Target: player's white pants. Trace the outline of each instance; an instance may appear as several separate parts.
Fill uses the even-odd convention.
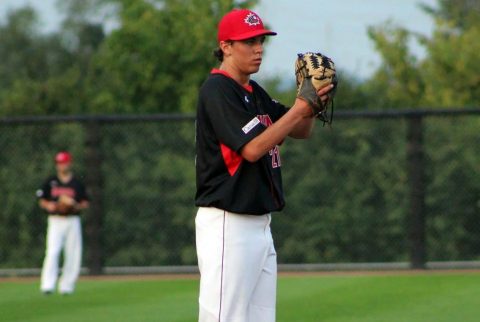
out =
[[[62,274],[59,281],[58,290],[61,293],[70,293],[74,291],[75,285],[79,275],[81,266],[82,245],[81,222],[79,216],[65,216],[49,215],[48,222],[46,248],[46,253],[43,265],[41,277],[41,291],[54,291],[58,277],[59,267],[59,260],[62,249],[63,249],[64,260],[62,270]]]
[[[199,208],[196,218],[196,240],[198,263],[201,276],[199,302],[199,322],[275,322],[277,266],[275,250],[270,228],[271,214],[259,216],[234,214],[215,208]]]

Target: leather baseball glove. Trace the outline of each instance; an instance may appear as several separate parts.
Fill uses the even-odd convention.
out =
[[[307,52],[298,54],[295,65],[295,72],[297,88],[297,97],[306,100],[312,108],[314,116],[326,123],[331,124],[333,119],[333,97],[334,97],[338,81],[337,81],[335,65],[331,59],[320,53]],[[316,91],[330,84],[334,84],[334,88],[328,92],[328,101],[322,102]],[[328,112],[328,102],[332,102],[331,113]]]
[[[66,195],[60,195],[58,199],[56,207],[59,214],[70,214],[75,212],[75,208],[76,200]]]

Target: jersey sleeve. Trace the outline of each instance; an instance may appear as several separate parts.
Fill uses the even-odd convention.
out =
[[[218,140],[233,150],[238,152],[244,145],[265,130],[265,126],[262,125],[255,112],[249,110],[243,102],[245,98],[241,91],[236,90],[229,80],[220,81],[217,79],[207,84],[203,88],[200,96],[202,101],[201,107],[204,111],[201,111],[208,120],[212,127]]]
[[[42,199],[51,200],[51,188],[49,182],[50,182],[50,178],[49,180],[45,181],[42,185],[36,192],[36,196],[38,199]]]

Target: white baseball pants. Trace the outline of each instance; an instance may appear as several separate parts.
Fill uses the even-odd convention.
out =
[[[81,263],[82,247],[81,221],[79,216],[65,216],[49,215],[46,242],[46,253],[43,265],[41,277],[41,291],[46,292],[54,292],[58,276],[59,268],[59,260],[62,249],[64,257],[62,272],[59,282],[58,289],[59,293],[71,293],[74,291],[76,282],[80,273]]]
[[[199,322],[275,322],[275,317],[277,269],[276,254],[270,229],[271,215],[267,214],[260,216],[236,214],[215,208],[202,208],[198,210],[196,218],[196,242],[198,263],[201,276],[200,283],[199,308]]]

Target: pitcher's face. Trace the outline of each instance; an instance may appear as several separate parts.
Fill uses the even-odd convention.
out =
[[[229,64],[241,73],[247,75],[255,73],[259,71],[262,59],[264,49],[263,46],[265,40],[265,36],[257,36],[249,39],[229,42],[228,46],[226,46],[224,51],[225,57],[225,62]]]

